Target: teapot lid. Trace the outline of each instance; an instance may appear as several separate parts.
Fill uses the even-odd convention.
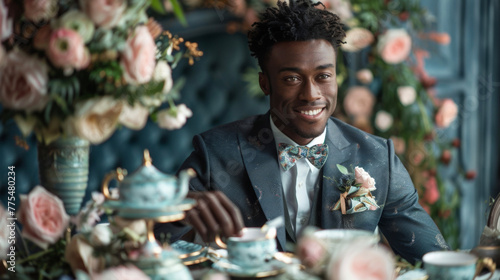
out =
[[[163,180],[170,180],[175,179],[175,177],[167,174],[163,173],[154,166],[153,166],[151,157],[148,149],[145,149],[143,153],[143,164],[135,171],[130,175],[124,178],[123,182],[130,183],[136,183],[153,182]]]

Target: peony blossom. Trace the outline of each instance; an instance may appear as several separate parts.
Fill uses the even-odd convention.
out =
[[[98,26],[106,29],[110,29],[118,25],[127,7],[126,4],[127,0],[80,0],[80,6],[82,9],[94,23]]]
[[[75,135],[88,140],[93,144],[98,144],[108,139],[114,132],[118,123],[119,117],[122,111],[123,102],[115,100],[111,97],[107,96],[105,97],[97,97],[76,105],[75,116],[68,120],[68,130],[73,131]]]
[[[376,185],[375,179],[370,176],[368,172],[366,172],[363,168],[356,166],[355,169],[355,176],[356,182],[357,184],[361,184],[361,187],[365,188],[371,191],[372,191],[376,190],[375,183]]]
[[[79,33],[71,29],[61,28],[53,31],[51,34],[49,44],[46,52],[51,62],[57,67],[63,68],[67,74],[70,74],[73,69],[79,70],[87,67],[90,62],[90,55],[88,50],[85,46],[82,38]]]
[[[143,280],[150,279],[150,277],[146,275],[143,271],[132,265],[124,266],[112,267],[107,269],[103,271],[99,274],[94,275],[93,280]]]
[[[412,41],[410,36],[405,29],[388,29],[384,34],[379,37],[379,40],[377,45],[377,49],[380,55],[385,62],[391,64],[395,64],[403,62],[409,55],[411,50]]]
[[[192,116],[192,111],[183,104],[177,106],[176,113],[175,109],[163,110],[158,113],[158,124],[160,128],[171,130],[178,129],[182,127],[186,123],[187,119]]]
[[[405,106],[412,104],[415,102],[417,94],[415,88],[411,86],[400,86],[397,88],[397,92],[400,102]]]
[[[44,62],[19,50],[13,50],[8,53],[0,67],[0,103],[6,108],[17,110],[24,110],[29,112],[42,110],[50,98],[47,96],[48,72],[48,67]]]
[[[10,246],[8,242],[9,240],[9,235],[11,232],[16,230],[16,226],[7,220],[8,218],[8,213],[5,208],[4,208],[2,203],[0,203],[0,259],[8,260],[7,258],[7,254],[9,251]]]
[[[382,247],[374,246],[370,246],[366,242],[360,241],[353,242],[348,242],[333,254],[329,264],[328,265],[326,273],[328,280],[364,280],[368,279],[373,280],[392,280],[394,276],[395,263],[392,254],[387,250]]]
[[[370,84],[373,80],[373,73],[368,69],[362,69],[358,71],[357,70],[356,77],[361,83],[366,84]]]
[[[347,115],[358,117],[369,117],[372,113],[373,107],[375,103],[375,97],[367,87],[361,86],[354,86],[349,88],[344,99],[343,106],[344,104],[344,109]]]
[[[58,241],[64,234],[69,224],[69,217],[66,213],[62,201],[56,196],[50,193],[44,188],[41,186],[37,186],[27,195],[20,194],[21,203],[18,214],[18,219],[23,225],[22,236],[32,241],[44,249],[48,248],[48,244],[52,244]]]
[[[348,52],[355,52],[360,50],[370,45],[374,42],[374,37],[372,33],[368,30],[363,28],[352,28],[347,31],[345,40],[346,44],[341,44],[341,49]]]
[[[112,234],[111,230],[107,224],[97,224],[93,229],[90,235],[90,243],[94,246],[105,246],[110,244],[112,238]]]
[[[119,117],[119,122],[125,126],[131,129],[136,130],[140,130],[144,128],[147,122],[149,114],[149,110],[145,107],[137,103],[134,104],[134,106],[130,106],[127,102],[124,102],[122,111]]]
[[[435,177],[430,177],[425,184],[425,191],[423,199],[426,202],[430,205],[434,204],[438,199],[439,199],[440,195],[437,185],[437,181]]]
[[[456,104],[455,103],[452,99],[445,99],[438,110],[438,111],[435,116],[435,121],[437,126],[441,128],[445,128],[449,126],[456,118],[458,113],[458,109]]]
[[[379,130],[383,132],[388,130],[392,125],[393,123],[393,119],[392,115],[385,111],[381,110],[376,114],[375,121],[375,125]]]
[[[67,29],[71,29],[79,33],[85,43],[87,43],[91,40],[94,33],[94,24],[86,14],[81,12],[77,10],[71,10],[60,17],[59,23],[61,25],[59,26]]]
[[[4,0],[0,1],[0,42],[5,40],[11,36],[13,28],[13,20],[8,18],[8,10],[4,3]]]
[[[124,73],[125,80],[129,83],[134,84],[142,84],[150,81],[153,75],[155,69],[156,59],[155,57],[156,47],[155,43],[151,35],[146,26],[137,26],[133,35],[128,39],[124,51],[122,52],[121,63]]]
[[[24,0],[24,14],[27,19],[36,22],[43,20],[49,19],[55,16],[58,10],[58,0]]]
[[[88,242],[85,238],[83,234],[75,234],[71,239],[69,243],[65,249],[65,259],[69,264],[73,272],[80,270],[92,275],[99,272],[103,270],[105,266],[105,261],[103,257],[97,257],[93,256],[94,249]]]

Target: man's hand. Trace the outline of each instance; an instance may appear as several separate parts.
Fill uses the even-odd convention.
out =
[[[197,203],[195,207],[186,213],[186,222],[191,224],[205,242],[213,242],[217,233],[224,237],[238,236],[244,225],[241,213],[237,207],[220,191],[207,191],[205,192],[189,192],[187,196],[189,198],[195,199]]]

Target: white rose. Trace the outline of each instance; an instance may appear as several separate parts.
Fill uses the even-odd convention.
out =
[[[386,131],[391,127],[393,123],[393,119],[392,115],[385,111],[382,110],[378,112],[375,119],[375,124],[378,129],[382,131]]]
[[[397,88],[397,92],[400,102],[405,106],[412,104],[415,102],[417,94],[415,88],[411,86],[400,86]]]
[[[176,113],[175,109],[171,108],[167,110],[163,110],[158,113],[158,124],[160,128],[164,128],[170,130],[178,129],[182,127],[186,123],[187,119],[192,116],[192,111],[183,104],[177,106]]]
[[[98,144],[108,139],[115,131],[123,106],[123,102],[115,100],[111,97],[99,97],[85,101],[82,103],[77,104],[75,112],[75,117],[69,119],[69,123],[68,127],[72,130],[74,134],[88,140],[93,144]]]
[[[147,122],[149,114],[149,110],[145,107],[137,103],[132,106],[127,102],[125,100],[122,111],[119,117],[119,122],[125,126],[131,129],[135,130],[139,130],[143,129]]]
[[[92,245],[97,246],[105,246],[109,244],[110,244],[112,238],[112,234],[111,230],[107,224],[97,224],[93,229],[90,236],[90,241]]]
[[[171,68],[166,61],[160,60],[157,64],[155,68],[153,76],[153,80],[158,81],[165,81],[164,85],[163,90],[162,92],[166,94],[167,93],[172,89],[173,83],[172,76],[172,72]]]

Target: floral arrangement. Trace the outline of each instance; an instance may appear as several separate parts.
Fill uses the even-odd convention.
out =
[[[0,0],[0,103],[3,108],[1,115],[3,121],[13,118],[25,137],[34,131],[39,141],[47,144],[62,136],[78,136],[96,145],[109,138],[118,126],[123,126],[136,130],[143,129],[150,115],[162,128],[173,129],[180,128],[193,113],[185,105],[176,106],[174,101],[183,82],[173,84],[171,70],[181,58],[188,58],[191,65],[201,54],[196,43],[186,42],[165,30],[147,14],[148,8],[161,6],[161,2],[148,0],[84,0],[80,1],[58,0],[28,0],[22,1]],[[186,50],[180,50],[183,42]]]
[[[336,112],[337,117],[363,130],[392,140],[396,153],[405,165],[411,176],[420,197],[420,204],[432,217],[451,246],[458,247],[458,222],[453,214],[459,205],[459,191],[449,184],[445,184],[437,171],[440,165],[446,165],[450,162],[453,149],[459,147],[460,139],[446,139],[445,134],[446,129],[451,126],[458,115],[458,107],[452,99],[437,99],[434,87],[437,81],[424,70],[424,59],[430,55],[425,49],[433,46],[449,44],[451,39],[447,33],[425,32],[424,28],[429,25],[431,17],[428,12],[421,8],[418,1],[406,1],[390,0],[374,2],[363,0],[327,0],[324,5],[340,16],[347,28],[345,44],[341,46],[338,58],[339,105]],[[469,179],[473,179],[473,172],[466,173],[459,168],[457,172]],[[349,61],[354,57],[360,62],[353,70]]]
[[[376,190],[375,181],[363,168],[356,166],[354,169],[354,173],[349,173],[346,167],[338,164],[337,165],[338,170],[342,173],[342,177],[340,179],[340,184],[339,189],[341,193],[339,200],[333,207],[332,210],[341,210],[342,214],[350,214],[362,212],[368,210],[375,210],[380,207],[376,203],[375,198],[370,192]]]
[[[66,214],[62,201],[41,186],[36,186],[29,194],[20,196],[21,202],[17,214],[12,210],[6,211],[0,204],[0,217],[2,222],[15,219],[23,226],[21,231],[17,225],[13,227],[4,226],[0,230],[0,257],[6,261],[2,264],[8,271],[6,275],[14,273],[18,279],[50,279],[57,278],[63,275],[76,275],[79,280],[89,276],[93,279],[150,279],[143,272],[131,263],[138,258],[140,245],[146,240],[146,225],[144,220],[127,220],[109,215],[110,224],[98,224],[102,215],[107,212],[101,207],[105,199],[101,193],[95,192],[79,214],[71,217]],[[78,233],[71,236],[71,227]]]

